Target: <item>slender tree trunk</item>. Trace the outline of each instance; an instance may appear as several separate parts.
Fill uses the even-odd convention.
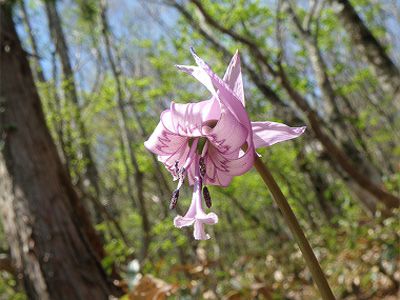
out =
[[[400,102],[400,72],[398,68],[387,54],[384,48],[371,32],[357,13],[349,0],[330,0],[334,3],[339,4],[340,9],[337,10],[337,15],[348,33],[351,40],[366,62],[370,64],[381,85],[382,89],[391,95],[393,95],[395,100]]]
[[[32,59],[34,67],[33,69],[34,71],[35,77],[39,82],[43,83],[47,82],[43,72],[43,69],[40,62],[40,58],[38,50],[38,48],[35,37],[33,33],[28,13],[26,7],[25,1],[23,0],[20,3],[22,13],[23,21],[25,24],[26,30],[28,35],[32,50]]]
[[[119,114],[119,124],[121,132],[122,140],[126,150],[128,151],[128,156],[135,172],[134,177],[137,193],[138,207],[142,218],[143,240],[141,257],[146,257],[151,238],[151,227],[144,197],[143,182],[144,175],[140,168],[133,148],[131,142],[134,139],[128,127],[128,117],[124,105],[123,92],[120,77],[120,71],[117,67],[112,52],[112,48],[109,36],[109,28],[106,13],[106,0],[101,0],[101,19],[102,33],[106,48],[107,58],[111,68],[115,83],[117,92],[117,106]]]
[[[288,11],[298,32],[302,38],[309,55],[312,68],[314,71],[317,83],[323,95],[327,109],[327,113],[336,137],[341,144],[343,149],[356,165],[377,185],[383,185],[380,176],[380,172],[374,168],[372,164],[367,161],[366,156],[368,153],[364,154],[359,151],[354,144],[351,138],[351,133],[353,133],[363,141],[363,135],[355,128],[350,123],[346,123],[343,118],[344,113],[341,105],[341,100],[337,96],[327,72],[327,66],[318,47],[316,37],[314,37],[309,29],[304,28],[293,9],[289,1],[287,1],[288,5]],[[364,194],[360,197],[364,198],[369,197],[364,202],[378,203],[379,199],[372,195]],[[375,204],[374,209],[371,213],[375,212]],[[351,186],[354,190],[354,185],[350,185]],[[359,190],[356,188],[357,194]],[[312,178],[315,180],[318,178]]]
[[[4,228],[11,250],[12,258],[17,272],[21,275],[29,299],[108,299],[109,295],[120,292],[111,283],[101,266],[100,260],[104,254],[103,249],[85,210],[75,192],[62,165],[46,125],[38,94],[35,87],[30,67],[17,35],[12,19],[11,7],[3,3],[0,7],[0,42],[1,46],[0,55],[1,74],[0,97],[1,101],[0,124],[0,206]]]
[[[70,138],[65,139],[65,129],[66,121],[62,118],[57,122],[56,120],[54,123],[55,130],[56,132],[64,162],[68,172],[68,174],[71,178],[71,156],[76,159],[76,156],[72,148],[71,142],[72,142]],[[55,53],[53,51],[52,56],[52,77],[54,82],[53,85],[53,90],[51,96],[53,96],[54,106],[53,104],[54,109],[54,113],[61,117],[62,111],[62,106],[61,99],[58,93],[57,87],[58,83],[58,71]],[[66,125],[70,128],[70,124]]]
[[[387,192],[380,186],[376,184],[367,176],[357,168],[346,154],[332,139],[324,130],[322,126],[323,122],[314,110],[310,107],[305,99],[293,88],[282,67],[280,65],[279,76],[281,83],[295,103],[299,106],[306,115],[310,124],[310,126],[316,137],[321,143],[333,161],[339,164],[344,171],[354,180],[361,189],[364,189],[374,196],[388,208],[395,208],[399,206],[400,200],[399,198]]]
[[[155,170],[155,175],[158,179],[158,182],[162,184],[160,186],[162,194],[164,194],[169,196],[173,193],[172,192],[171,188],[163,172],[156,156],[152,152],[151,155],[152,160]],[[144,139],[148,138],[148,134],[142,122],[141,116],[139,114],[135,108],[135,104],[131,99],[130,102],[134,116],[139,127],[142,138]]]
[[[99,177],[98,172],[90,147],[90,143],[88,137],[87,130],[81,116],[79,101],[76,85],[69,55],[68,47],[61,23],[62,23],[56,6],[57,0],[52,0],[48,1],[45,1],[45,5],[50,29],[51,36],[56,47],[56,51],[60,59],[64,78],[63,84],[65,96],[70,102],[74,121],[81,136],[79,143],[79,147],[86,162],[85,165],[86,170],[85,177],[90,183],[84,187],[89,190],[95,197],[99,198],[100,194]],[[97,220],[99,214],[97,211]]]
[[[325,218],[328,224],[332,224],[333,217],[337,214],[338,210],[333,204],[335,202],[335,198],[332,193],[328,193],[329,184],[326,179],[322,174],[323,171],[316,168],[313,165],[308,159],[306,153],[302,147],[298,147],[299,154],[298,157],[297,162],[301,171],[308,177],[313,188],[316,199]]]
[[[268,225],[249,209],[246,208],[241,202],[241,201],[234,196],[226,192],[222,192],[220,193],[226,196],[227,196],[234,206],[236,206],[246,219],[251,221],[255,225],[259,227],[261,226],[268,237],[272,234],[279,238],[280,242],[282,242],[290,240],[291,238],[287,233],[285,230],[279,230],[276,228],[270,226],[272,225]]]

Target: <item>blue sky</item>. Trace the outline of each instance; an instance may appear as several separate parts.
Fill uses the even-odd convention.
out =
[[[174,9],[159,5],[151,1],[137,0],[109,0],[108,15],[109,22],[116,39],[125,47],[130,47],[133,40],[140,39],[147,39],[155,41],[162,37],[170,35],[178,16]],[[60,15],[63,21],[64,30],[70,50],[70,57],[75,71],[78,84],[81,88],[90,88],[91,84],[94,80],[96,73],[96,63],[92,49],[85,48],[89,43],[82,42],[81,38],[87,38],[87,35],[82,35],[78,26],[76,14],[76,6],[72,0],[58,1],[58,7]],[[25,0],[34,34],[37,40],[41,62],[45,72],[46,78],[51,78],[51,59],[54,48],[53,44],[50,40],[50,36],[47,19],[44,6],[42,0]],[[21,14],[17,9],[16,19],[18,32],[24,44],[25,49],[29,52],[30,47],[28,43],[28,38],[22,23]]]

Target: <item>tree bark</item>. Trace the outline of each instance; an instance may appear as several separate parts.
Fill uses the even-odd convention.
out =
[[[61,100],[57,90],[58,74],[56,61],[54,52],[52,55],[52,75],[53,83],[51,88],[50,85],[44,74],[40,59],[40,55],[38,49],[37,41],[32,28],[30,18],[27,10],[25,1],[23,0],[20,3],[24,25],[28,35],[32,53],[31,59],[34,77],[39,83],[45,85],[47,94],[53,97],[52,101],[49,101],[49,105],[55,114],[61,114]],[[71,153],[67,156],[67,149],[71,150],[71,146],[66,144],[64,136],[64,120],[55,121],[53,117],[52,124],[56,132],[61,152],[62,152],[63,158],[69,174],[70,174],[70,159]]]
[[[10,246],[12,258],[17,272],[22,275],[24,285],[29,299],[107,299],[112,294],[120,294],[118,289],[113,286],[102,268],[100,260],[104,255],[103,248],[83,206],[72,186],[62,165],[48,130],[27,58],[18,38],[12,18],[11,7],[3,3],[0,6],[0,20],[1,24],[0,41],[1,46],[0,53],[1,70],[0,101],[0,206],[4,228]]]
[[[340,8],[337,12],[337,16],[342,23],[348,33],[350,38],[366,62],[370,64],[381,85],[382,89],[391,95],[393,95],[395,100],[400,101],[400,73],[399,69],[390,58],[381,44],[375,37],[365,24],[352,5],[349,0],[331,0],[331,2],[338,4]]]

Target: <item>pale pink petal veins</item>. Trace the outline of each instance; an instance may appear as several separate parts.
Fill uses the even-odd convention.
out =
[[[218,102],[214,100],[208,100],[199,102],[183,104],[172,102],[171,103],[170,109],[164,112],[161,119],[165,127],[172,132],[187,137],[197,137],[202,136],[201,130],[204,123],[210,120],[218,120],[220,117],[220,107]]]
[[[149,138],[144,144],[146,148],[155,154],[163,156],[166,155],[170,155],[175,153],[180,150],[185,143],[187,143],[187,138],[178,135],[166,129],[162,122],[159,123]]]
[[[291,127],[282,123],[270,122],[252,122],[253,141],[254,141],[255,148],[270,146],[277,143],[295,138],[303,134],[306,128],[305,126],[301,127]]]
[[[212,145],[216,148],[223,154],[227,154],[238,151],[246,141],[249,132],[246,127],[242,125],[228,109],[223,105],[221,105],[221,115],[217,123],[212,126],[208,125],[204,125],[202,129],[203,133],[208,139]]]

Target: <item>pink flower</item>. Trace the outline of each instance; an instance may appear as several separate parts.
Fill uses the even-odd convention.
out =
[[[181,104],[172,102],[170,108],[164,111],[161,115],[160,121],[153,133],[145,143],[146,148],[157,155],[159,159],[179,182],[171,201],[171,208],[175,207],[179,194],[179,190],[187,176],[189,184],[194,186],[194,190],[191,205],[185,216],[177,216],[174,220],[175,227],[180,227],[194,225],[194,236],[197,240],[210,238],[204,231],[204,224],[214,224],[218,222],[218,216],[213,213],[205,213],[202,206],[202,188],[207,206],[211,206],[211,200],[207,189],[204,185],[228,186],[234,176],[242,175],[253,167],[255,149],[267,146],[297,137],[304,132],[305,127],[290,127],[284,124],[272,122],[250,122],[245,107],[242,77],[238,51],[233,57],[223,78],[219,78],[203,60],[191,49],[192,54],[198,66],[176,66],[181,70],[191,75],[202,83],[212,94],[211,99],[195,103]]]

